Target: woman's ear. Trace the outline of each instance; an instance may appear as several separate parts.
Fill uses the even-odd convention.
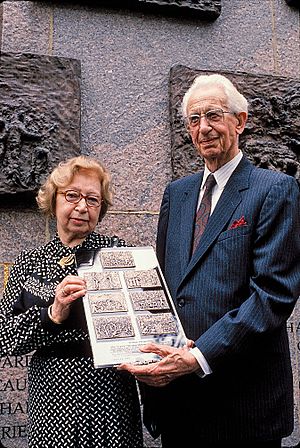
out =
[[[245,127],[247,119],[247,113],[245,112],[241,112],[237,114],[236,115],[236,116],[238,123],[236,127],[236,130],[238,134],[241,134],[243,131]]]

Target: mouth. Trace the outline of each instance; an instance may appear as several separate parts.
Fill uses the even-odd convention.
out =
[[[215,142],[217,139],[217,137],[210,137],[212,138],[202,139],[199,141],[200,146],[201,145],[209,145],[213,143],[215,143]]]
[[[87,219],[72,217],[69,219],[74,223],[80,224],[85,223],[89,222],[88,221]]]

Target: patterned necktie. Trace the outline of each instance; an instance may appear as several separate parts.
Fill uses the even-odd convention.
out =
[[[201,237],[204,231],[210,215],[211,209],[211,204],[212,190],[216,183],[215,177],[211,173],[207,178],[205,184],[205,190],[198,210],[196,215],[194,232],[193,249],[193,254],[198,245]]]

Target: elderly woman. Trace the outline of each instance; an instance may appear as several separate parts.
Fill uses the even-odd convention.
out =
[[[114,246],[116,239],[93,232],[99,220],[103,218],[111,202],[110,181],[108,172],[98,161],[81,155],[59,164],[53,171],[38,193],[37,200],[40,209],[49,216],[56,216],[57,234],[50,242],[34,250],[22,252],[17,259],[11,272],[0,307],[0,356],[25,354],[34,351],[29,371],[29,448],[91,448],[142,447],[142,433],[138,395],[134,378],[112,368],[94,369],[81,297],[86,293],[85,281],[76,275],[75,255],[82,250]],[[125,245],[124,241],[117,239],[117,245]]]

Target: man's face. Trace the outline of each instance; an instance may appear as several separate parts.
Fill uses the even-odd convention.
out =
[[[239,152],[238,143],[238,136],[243,132],[246,122],[247,114],[243,112],[238,114],[234,114],[230,113],[225,95],[219,87],[210,87],[201,89],[195,92],[191,98],[187,106],[187,114],[190,119],[190,124],[188,128],[190,134],[194,145],[197,149],[200,156],[204,158],[206,164],[211,171],[215,171],[233,158]],[[216,111],[216,114],[203,115],[210,111]],[[197,120],[197,113],[201,118]],[[196,114],[195,119],[193,119],[193,114]]]

